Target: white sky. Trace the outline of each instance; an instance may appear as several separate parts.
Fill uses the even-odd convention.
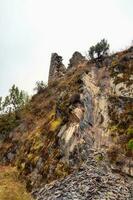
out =
[[[47,82],[49,68],[50,56],[52,52],[57,52],[64,58],[64,62],[66,65],[74,51],[79,51],[84,54],[88,51],[89,47],[103,38],[107,39],[111,47],[111,51],[115,51],[123,49],[130,45],[133,38],[133,0],[0,0],[0,96],[3,96],[7,94],[8,90],[14,83],[22,89],[26,90],[31,94],[37,80],[43,80]]]

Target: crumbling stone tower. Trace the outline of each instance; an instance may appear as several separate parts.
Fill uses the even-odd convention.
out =
[[[84,63],[85,61],[86,63],[86,59],[80,52],[76,51],[77,52],[73,52],[75,53],[73,54],[71,59],[69,60],[69,64],[68,68],[77,67]]]
[[[50,82],[56,79],[61,77],[65,74],[66,70],[66,69],[63,63],[62,64],[62,60],[63,60],[61,56],[60,56],[56,53],[52,53],[51,58],[49,73],[49,77],[48,82]]]

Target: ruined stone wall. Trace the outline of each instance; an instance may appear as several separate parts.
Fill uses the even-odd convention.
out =
[[[62,77],[65,73],[66,69],[63,63],[62,62],[62,57],[60,56],[56,53],[52,53],[51,58],[49,73],[49,75],[48,82],[53,81],[58,78]]]

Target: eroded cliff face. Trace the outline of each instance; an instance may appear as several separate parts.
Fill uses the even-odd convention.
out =
[[[124,200],[133,198],[132,189],[132,181],[122,177],[118,174],[112,174],[111,168],[116,171],[123,172],[133,177],[132,170],[132,158],[131,153],[129,157],[124,154],[125,150],[118,142],[120,135],[112,136],[112,125],[113,121],[111,112],[115,109],[115,102],[111,102],[111,98],[122,98],[122,96],[113,91],[114,77],[111,76],[107,66],[103,66],[99,69],[95,64],[91,64],[89,70],[83,72],[81,78],[82,82],[82,86],[79,91],[80,95],[80,101],[78,100],[71,111],[69,126],[63,125],[58,134],[60,142],[60,149],[63,149],[64,154],[64,158],[63,162],[67,162],[72,167],[78,169],[66,178],[51,183],[39,189],[33,191],[33,195],[37,200],[44,199],[87,199],[122,199]],[[119,145],[118,151],[113,156],[113,160],[110,161],[106,153],[110,154],[113,146],[114,150]],[[132,125],[132,121],[126,126]],[[124,108],[120,110],[124,113]],[[126,133],[123,131],[122,136]],[[114,125],[118,125],[116,121]],[[112,111],[109,110],[111,106]],[[121,193],[119,189],[119,188],[121,188]],[[112,62],[110,66],[112,66]]]
[[[67,176],[72,188],[75,181],[74,176],[76,176],[78,181],[85,180],[86,172],[88,179],[92,180],[93,185],[97,184],[95,178],[98,177],[99,185],[94,193],[89,197],[87,191],[90,190],[90,186],[83,183],[85,197],[81,198],[82,194],[72,192],[71,199],[76,195],[80,195],[74,198],[81,199],[88,199],[88,198],[96,199],[100,198],[109,199],[113,198],[113,193],[120,193],[124,196],[115,195],[114,199],[130,199],[131,195],[130,188],[127,181],[118,175],[115,179],[110,167],[114,170],[123,172],[133,177],[133,165],[132,161],[133,151],[132,145],[133,137],[133,115],[132,111],[133,105],[132,89],[133,57],[133,48],[130,49],[99,61],[95,60],[94,62],[88,61],[81,56],[76,67],[73,63],[71,59],[72,66],[66,70],[63,65],[61,57],[56,54],[52,55],[50,71],[50,79],[48,87],[40,94],[35,95],[30,102],[30,106],[26,112],[22,124],[13,131],[1,146],[1,158],[4,163],[11,163],[17,166],[20,172],[21,177],[25,178],[27,183],[27,189],[32,190],[55,180],[62,178],[62,182],[57,182],[57,185],[52,186],[55,192],[58,184],[60,190],[59,194],[59,198],[68,198],[61,196],[61,184],[67,184],[65,177]],[[54,197],[47,195],[50,191],[54,193],[51,188],[47,190],[48,185],[43,190],[43,196],[40,190],[32,192],[37,199],[58,199],[58,195]],[[103,175],[103,183],[108,185],[106,189],[101,187],[100,179]],[[116,190],[121,186],[121,191]],[[76,187],[80,190],[80,184]],[[96,175],[92,176],[93,171]],[[70,188],[66,186],[69,192]]]

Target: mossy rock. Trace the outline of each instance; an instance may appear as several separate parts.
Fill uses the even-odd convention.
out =
[[[127,145],[127,146],[129,150],[133,150],[133,139],[130,139]]]
[[[67,165],[68,164],[62,163],[64,162],[59,162],[56,167],[55,171],[55,175],[59,178],[61,178],[67,176],[69,173],[69,169]]]
[[[127,133],[128,135],[133,137],[133,128],[128,128]]]
[[[50,131],[55,132],[60,126],[62,122],[62,119],[60,118],[55,119],[53,122],[52,122],[50,127]]]

